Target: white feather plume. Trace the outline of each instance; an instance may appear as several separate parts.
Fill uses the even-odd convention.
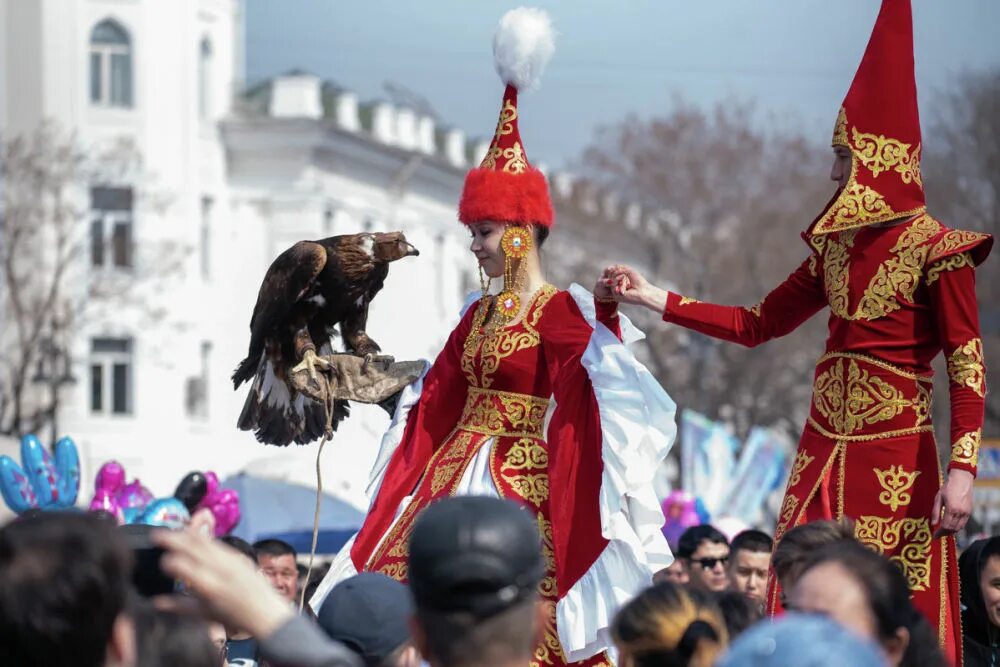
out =
[[[537,87],[543,70],[554,52],[554,33],[549,15],[543,10],[535,8],[520,7],[507,12],[501,19],[493,41],[494,60],[497,71],[503,81],[522,91]]]

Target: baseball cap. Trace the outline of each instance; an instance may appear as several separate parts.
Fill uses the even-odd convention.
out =
[[[409,582],[417,607],[440,612],[469,612],[479,617],[491,616],[533,595],[546,572],[536,520],[519,505],[509,500],[477,496],[460,496],[442,499],[424,510],[416,520],[409,544]]]
[[[366,664],[378,664],[411,638],[408,623],[413,607],[410,594],[405,585],[383,574],[367,572],[346,579],[333,587],[320,608],[317,618],[320,626],[329,637],[344,644],[363,659]]]
[[[772,623],[763,621],[739,636],[721,660],[717,663],[717,667],[841,667],[848,664],[854,667],[880,667],[886,663],[880,651],[874,644],[855,635],[830,619],[821,616],[789,613],[778,618]]]

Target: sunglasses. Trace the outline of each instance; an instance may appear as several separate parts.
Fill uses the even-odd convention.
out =
[[[689,559],[690,562],[699,564],[702,568],[707,570],[714,569],[717,564],[721,562],[724,566],[728,561],[728,556],[723,557],[716,557],[696,558]]]

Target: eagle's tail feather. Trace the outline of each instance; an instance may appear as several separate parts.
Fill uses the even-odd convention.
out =
[[[251,353],[243,360],[240,363],[233,373],[232,378],[234,385],[234,389],[238,389],[240,385],[254,377],[261,365],[260,353],[256,354]]]

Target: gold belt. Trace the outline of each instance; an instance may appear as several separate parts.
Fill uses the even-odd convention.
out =
[[[463,430],[494,436],[528,437],[535,438],[542,437],[546,412],[549,404],[549,399],[531,395],[476,388],[470,387],[467,398],[458,427]]]
[[[865,441],[893,437],[931,430],[930,413],[932,386],[930,378],[912,373],[881,360],[855,353],[827,353],[817,362],[809,423],[824,436],[847,441]]]

